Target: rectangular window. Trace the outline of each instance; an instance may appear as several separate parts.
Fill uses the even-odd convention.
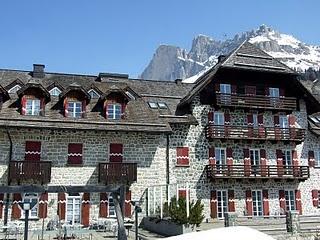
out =
[[[273,98],[279,98],[280,94],[279,88],[269,88],[269,96]]]
[[[292,157],[292,151],[290,150],[283,150],[282,155],[283,153],[283,161],[284,173],[287,174],[291,175],[292,173],[292,164],[293,166]]]
[[[219,219],[223,219],[226,212],[228,212],[228,194],[227,190],[218,190],[217,193],[217,215]]]
[[[72,101],[68,102],[68,117],[77,118],[81,118],[82,116],[82,103],[78,101]]]
[[[231,85],[229,84],[220,84],[221,102],[225,104],[230,104],[231,102]]]
[[[122,105],[120,104],[108,104],[107,107],[107,119],[112,119],[117,120],[121,119],[121,115],[122,113],[121,108],[122,110]]]
[[[319,167],[320,165],[320,149],[316,151],[314,151],[315,157],[315,166]]]
[[[108,194],[108,216],[111,217],[116,217],[116,214],[114,202],[112,197],[111,194]]]
[[[28,161],[40,161],[41,153],[41,142],[39,141],[26,141],[25,146],[25,160]]]
[[[259,174],[260,166],[260,149],[250,149],[249,152],[250,156],[251,168],[251,173],[255,175],[258,174]]]
[[[76,224],[80,224],[81,220],[81,199],[79,195],[78,194],[76,195],[69,195],[67,198],[67,203],[66,208],[67,206],[66,213],[66,220],[68,224],[72,225]]]
[[[109,161],[112,162],[122,162],[123,160],[123,145],[121,144],[114,143],[110,143],[109,152]]]
[[[263,216],[263,213],[262,198],[263,200],[262,195],[262,191],[260,190],[254,190],[252,191],[253,211],[253,216]]]
[[[222,169],[223,171],[226,167],[226,149],[224,148],[215,148],[215,152],[216,164],[217,173],[222,173]]]
[[[253,118],[253,126],[254,128],[258,128],[258,114],[252,114]]]
[[[26,115],[33,115],[38,116],[40,112],[40,100],[38,99],[27,99],[26,102]]]
[[[176,150],[177,165],[189,166],[189,148],[187,147],[177,147]]]
[[[295,191],[293,190],[285,190],[285,195],[286,205],[286,209],[287,211],[291,211],[296,210],[295,197]]]
[[[222,112],[214,112],[214,121],[215,125],[224,125],[225,120],[224,119],[224,113]]]
[[[82,144],[75,143],[72,143],[68,144],[68,164],[82,164],[82,151],[83,147]]]
[[[34,207],[29,211],[29,215],[28,217],[32,219],[38,218],[38,194],[34,193],[25,193],[23,196],[22,202],[29,203],[36,203]],[[21,213],[22,218],[25,218],[25,211],[23,210],[21,210],[22,215]]]

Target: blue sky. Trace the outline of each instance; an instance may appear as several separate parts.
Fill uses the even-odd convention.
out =
[[[192,40],[197,34],[204,34],[217,39],[231,38],[234,34],[257,28],[263,23],[282,32],[291,34],[306,43],[320,45],[320,13],[320,0],[270,0],[266,1],[250,0],[226,0],[222,1],[206,0],[88,0],[54,0],[50,1],[38,0],[1,0],[0,5],[0,68],[31,70],[33,63],[42,63],[46,65],[46,71],[91,74],[97,74],[101,72],[109,72],[128,73],[131,77],[135,77],[142,72],[150,60],[157,47],[161,44],[168,44],[190,49]]]

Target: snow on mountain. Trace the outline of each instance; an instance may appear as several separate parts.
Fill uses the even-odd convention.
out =
[[[219,55],[224,55],[229,53],[245,40],[249,39],[249,41],[290,67],[299,71],[303,71],[310,68],[319,69],[320,63],[320,46],[314,46],[306,44],[302,42],[290,35],[284,34],[262,24],[258,29],[235,35],[232,39],[228,39],[224,41],[216,40],[204,35],[199,35],[193,39],[192,46],[189,52],[186,50],[175,46],[161,45],[157,50],[149,64],[140,76],[145,79],[172,80],[179,78],[184,80],[184,82],[194,82],[202,73],[206,71],[215,64]]]

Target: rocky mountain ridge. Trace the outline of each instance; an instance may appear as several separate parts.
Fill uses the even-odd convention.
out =
[[[204,35],[199,35],[193,39],[191,48],[189,52],[185,49],[174,46],[164,45],[159,46],[149,64],[143,72],[140,77],[145,79],[166,80],[173,80],[179,78],[187,82],[193,82],[196,78],[215,64],[219,55],[224,55],[229,53],[244,41],[248,40],[272,56],[278,59],[290,67],[300,72],[304,72],[311,68],[316,72],[319,71],[320,61],[320,46],[314,46],[306,44],[302,42],[290,35],[284,34],[262,24],[258,29],[235,35],[232,39],[228,39],[224,41],[214,39]]]

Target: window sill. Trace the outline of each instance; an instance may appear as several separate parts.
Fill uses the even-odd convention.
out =
[[[38,221],[41,219],[37,217],[30,217],[29,216],[28,221]],[[25,217],[22,217],[18,220],[22,221],[25,221]]]
[[[177,167],[183,167],[187,168],[190,167],[190,164],[187,165],[179,164],[174,165]]]
[[[70,164],[72,163],[68,163],[64,166],[69,167],[83,167],[84,166],[83,163],[76,164],[74,163]]]

